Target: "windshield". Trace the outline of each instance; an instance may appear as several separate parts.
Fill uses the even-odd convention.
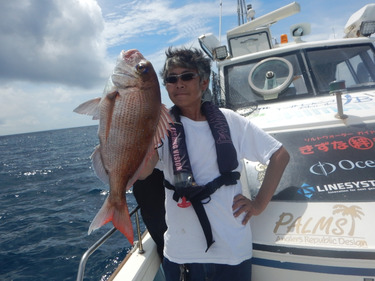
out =
[[[311,50],[307,50],[307,55],[308,61],[311,67],[311,71],[316,83],[315,84],[319,92],[329,92],[329,83],[335,80],[344,80],[348,89],[355,88],[360,88],[364,86],[374,86],[375,77],[374,56],[374,51],[367,46],[347,47],[336,48],[326,48]]]
[[[225,69],[226,85],[225,84],[226,94],[226,103],[229,108],[236,109],[250,105],[254,103],[262,102],[264,100],[263,96],[252,89],[249,82],[249,75],[253,67],[260,61],[255,61],[251,62],[246,62],[230,66]],[[283,90],[282,97],[280,94],[278,98],[283,98],[292,96],[308,94],[308,90],[304,81],[305,80],[301,70],[299,61],[296,54],[291,54],[282,57],[289,61],[292,66],[293,76],[293,80],[287,88]],[[259,76],[254,75],[255,80],[253,84],[258,85],[265,84],[265,82],[260,81]],[[283,77],[279,77],[281,80]]]
[[[227,107],[235,110],[256,104],[271,101],[275,99],[282,100],[309,96],[329,94],[329,85],[332,81],[339,80],[345,80],[348,91],[361,89],[371,87],[375,87],[375,56],[371,45],[367,44],[353,46],[337,46],[331,47],[302,49],[287,53],[278,55],[275,59],[275,63],[270,63],[271,58],[267,57],[263,59],[247,61],[227,66],[224,69],[225,85],[225,102]],[[277,58],[286,59],[291,65],[290,73],[284,70],[277,73],[279,68],[280,62],[276,63]],[[281,90],[275,95],[269,95],[268,93],[272,88]],[[292,77],[291,81],[287,79],[289,73]],[[270,85],[269,81],[273,83],[270,89]],[[273,76],[273,82],[269,78]]]

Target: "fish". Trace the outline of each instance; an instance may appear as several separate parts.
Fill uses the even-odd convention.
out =
[[[114,226],[133,244],[134,240],[134,234],[126,199],[126,192],[139,177],[141,171],[161,143],[161,139],[165,137],[173,122],[165,105],[161,103],[161,97],[160,88],[156,73],[150,61],[146,60],[142,54],[136,49],[131,49],[120,53],[113,71],[104,89],[102,97],[96,98],[83,103],[72,111],[81,114],[91,115],[94,120],[99,119],[98,135],[99,143],[91,156],[92,164],[96,174],[104,183],[109,184],[109,194],[89,227],[88,234],[111,221]]]

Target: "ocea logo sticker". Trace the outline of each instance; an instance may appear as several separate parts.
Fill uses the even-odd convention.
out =
[[[280,214],[278,221],[276,221],[273,231],[276,236],[276,243],[297,244],[302,244],[332,246],[337,246],[356,247],[367,248],[367,242],[363,237],[359,237],[356,233],[356,225],[365,215],[361,207],[354,205],[349,206],[341,204],[335,204],[333,208],[331,216],[296,216],[290,212],[284,212]]]
[[[337,163],[336,165],[331,163],[325,162],[319,162],[315,164],[310,167],[310,173],[321,176],[327,176],[335,172],[337,168],[338,168],[343,171],[351,171],[357,169],[362,169],[375,168],[375,160],[367,160],[353,161],[349,160],[345,159],[347,160],[342,160]]]

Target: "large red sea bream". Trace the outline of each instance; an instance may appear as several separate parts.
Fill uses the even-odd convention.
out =
[[[110,190],[109,195],[89,227],[89,233],[112,220],[113,225],[126,236],[129,242],[133,244],[133,230],[125,196],[126,192],[137,179],[146,162],[155,151],[155,147],[160,143],[160,139],[166,134],[171,120],[167,109],[161,102],[160,89],[156,73],[151,63],[145,59],[139,51],[135,50],[122,51],[112,74],[104,90],[103,96],[86,102],[77,107],[74,111],[81,114],[93,115],[93,119],[100,119],[98,133],[100,144],[96,148],[92,156],[93,165],[97,176],[105,182],[109,182]]]

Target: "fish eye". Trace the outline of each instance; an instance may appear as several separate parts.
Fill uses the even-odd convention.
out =
[[[142,73],[146,73],[148,72],[148,68],[147,68],[146,64],[142,63],[138,63],[140,64],[137,64],[136,69],[138,72],[144,74]]]

